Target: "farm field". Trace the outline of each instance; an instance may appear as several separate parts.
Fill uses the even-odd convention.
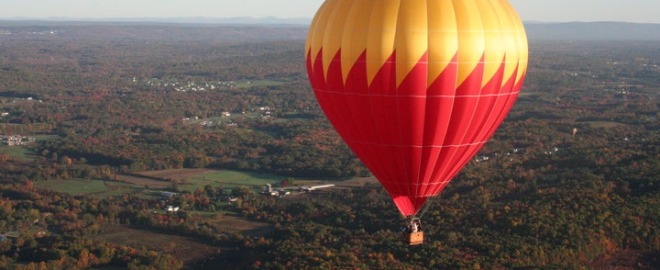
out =
[[[208,185],[215,187],[222,187],[228,191],[238,186],[246,186],[258,191],[268,183],[273,183],[283,180],[283,176],[226,170],[192,169],[176,169],[169,170],[141,172],[135,175],[117,175],[114,181],[106,181],[98,179],[87,180],[82,179],[37,181],[33,184],[36,188],[56,191],[73,195],[86,195],[98,198],[105,198],[109,196],[120,196],[124,194],[131,194],[141,196],[154,197],[155,191],[168,189],[172,187],[172,180],[177,182],[178,191],[193,191],[200,187]],[[296,180],[295,185],[300,186],[309,186],[335,183],[337,188],[358,188],[370,184],[379,184],[375,178],[371,177],[339,181],[315,180]]]
[[[277,175],[225,170],[193,169],[175,169],[171,170],[149,171],[140,172],[130,176],[126,175],[118,175],[117,179],[121,181],[141,186],[147,186],[151,189],[163,189],[172,187],[172,181],[176,181],[177,187],[180,191],[193,191],[199,187],[210,185],[214,187],[222,187],[226,189],[230,189],[241,185],[255,188],[266,184],[283,180],[283,177]],[[139,177],[140,175],[146,177]]]
[[[35,152],[31,149],[29,145],[27,146],[14,146],[0,145],[0,154],[6,154],[15,159],[23,161],[30,161],[34,160],[35,156]],[[34,136],[37,142],[49,140],[59,137],[54,135],[38,135]]]
[[[167,190],[173,187],[172,181],[176,181],[178,191],[193,191],[208,184],[214,187],[222,187],[228,191],[238,186],[246,186],[258,191],[266,184],[282,181],[283,177],[274,175],[224,170],[194,169],[177,169],[175,170],[149,171],[133,175],[117,175],[114,181],[106,181],[98,179],[89,180],[85,179],[57,180],[39,181],[33,182],[36,188],[56,191],[73,195],[85,195],[97,198],[105,198],[109,196],[119,196],[127,194],[153,198],[158,190]],[[308,186],[335,183],[338,188],[358,188],[368,184],[377,184],[377,180],[373,178],[358,178],[350,180],[338,181],[316,180],[296,180],[295,185],[300,186]]]
[[[25,161],[32,160],[32,156],[34,156],[34,152],[24,146],[0,146],[0,154],[6,154],[8,155],[12,158]]]
[[[150,178],[136,176],[128,175],[116,175],[115,180],[138,186],[147,187],[151,189],[164,189],[172,187],[172,182],[163,180],[158,180]]]
[[[117,225],[107,229],[101,234],[95,237],[95,240],[103,241],[125,246],[131,246],[139,249],[143,247],[150,250],[154,250],[173,255],[186,263],[205,258],[218,252],[219,248],[205,244],[188,237],[166,234],[131,228],[127,226]]]
[[[229,233],[240,233],[252,237],[263,237],[272,230],[272,226],[268,223],[251,220],[246,219],[238,216],[232,213],[228,212],[222,215],[217,215],[207,218],[206,220],[220,230]]]
[[[258,187],[263,186],[268,183],[277,182],[283,180],[283,177],[267,174],[254,173],[250,172],[228,171],[222,170],[224,171],[209,171],[190,177],[190,180],[180,187],[181,190],[185,190],[192,191],[201,186],[210,185],[215,187],[222,186],[227,189],[231,189],[238,186],[246,186],[255,188]]]
[[[70,180],[60,180],[38,181],[34,183],[34,187],[44,189],[75,195],[85,195],[97,198],[105,198],[109,196],[120,196],[124,194],[134,194],[141,193],[144,188],[133,184],[111,181],[93,180],[75,179]]]

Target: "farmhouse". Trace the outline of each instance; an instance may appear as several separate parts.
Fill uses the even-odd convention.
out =
[[[259,193],[261,194],[271,196],[284,196],[292,194],[290,193],[292,192],[282,189],[273,189],[271,184],[266,184],[264,190]]]
[[[7,136],[3,135],[1,136],[0,137],[0,144],[5,145],[11,146],[26,145],[28,144],[36,141],[36,138],[34,137],[15,135],[9,135]]]
[[[178,194],[174,192],[170,192],[164,191],[165,192],[161,192],[160,197],[161,195],[161,199],[167,199],[173,197],[177,195]]]

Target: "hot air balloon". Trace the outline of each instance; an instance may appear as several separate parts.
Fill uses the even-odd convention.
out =
[[[309,30],[306,45],[306,60],[308,75],[317,100],[330,122],[350,148],[380,182],[389,193],[402,215],[408,218],[409,227],[418,225],[417,214],[429,198],[438,194],[490,138],[514,104],[524,80],[527,66],[527,39],[522,23],[512,6],[504,0],[326,0],[315,15]]]

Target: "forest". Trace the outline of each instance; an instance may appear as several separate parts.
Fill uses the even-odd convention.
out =
[[[320,110],[308,83],[303,53],[306,28],[296,27],[166,25],[0,25],[0,218],[0,269],[492,269],[660,269],[660,143],[660,44],[648,40],[531,40],[528,77],[516,105],[491,140],[431,204],[422,219],[427,240],[422,246],[407,246],[398,239],[403,220],[387,194],[341,140]],[[301,185],[309,181],[330,181],[342,187],[279,198],[260,195],[254,184],[187,186],[170,177],[156,177],[150,173],[179,170],[232,171],[271,176],[286,185]],[[120,193],[55,192],[48,183],[113,187]],[[147,176],[163,185],[127,183],[124,179]],[[9,136],[33,137],[37,141],[10,146]],[[232,231],[233,224],[265,227],[261,229]],[[121,241],[119,232],[138,238],[138,242]],[[182,212],[163,211],[169,205],[181,206]],[[163,191],[173,192],[170,198],[156,196]]]

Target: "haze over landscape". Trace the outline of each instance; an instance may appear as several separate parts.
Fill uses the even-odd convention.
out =
[[[102,20],[115,19],[144,20],[182,18],[221,18],[244,17],[261,18],[266,17],[289,18],[311,18],[323,1],[319,0],[283,0],[279,1],[263,0],[234,1],[228,0],[200,0],[186,1],[184,5],[178,1],[145,0],[141,1],[119,0],[115,1],[93,0],[28,0],[24,1],[0,0],[0,19],[79,20]],[[579,1],[567,0],[546,1],[534,0],[511,0],[511,4],[515,7],[523,21],[554,22],[573,22],[614,21],[644,23],[660,23],[660,18],[657,14],[660,9],[660,1],[650,0],[630,0],[626,1],[608,0],[583,0]]]
[[[79,0],[0,0],[0,269],[97,270],[340,269],[660,269],[660,23],[657,16],[660,0],[561,0],[510,0],[524,19],[529,45],[527,77],[511,111],[489,141],[421,212],[425,244],[412,247],[400,239],[404,219],[386,190],[339,136],[318,104],[306,70],[305,45],[309,22],[322,0],[196,0],[186,1],[156,0],[133,1]]]

